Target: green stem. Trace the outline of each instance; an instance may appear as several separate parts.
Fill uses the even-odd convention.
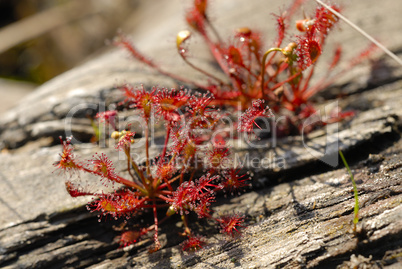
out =
[[[264,77],[266,65],[266,60],[268,56],[271,52],[277,51],[281,51],[282,53],[282,49],[280,48],[272,48],[270,49],[264,53],[261,65],[261,94],[263,97],[264,91]]]
[[[353,186],[355,201],[354,213],[354,217],[353,221],[354,225],[353,231],[356,231],[356,224],[357,224],[359,220],[358,216],[359,208],[358,195],[357,186],[352,173],[341,150],[339,150],[339,154],[350,176]]]

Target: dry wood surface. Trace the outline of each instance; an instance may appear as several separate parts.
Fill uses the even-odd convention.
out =
[[[82,108],[105,103],[110,104],[119,99],[113,86],[126,82],[146,85],[177,86],[177,81],[161,76],[129,58],[126,52],[113,48],[44,84],[0,118],[0,146],[3,150],[0,157],[0,267],[6,268],[265,268],[402,268],[402,69],[384,56],[355,69],[320,96],[323,105],[338,101],[341,107],[354,109],[357,116],[347,121],[310,134],[305,148],[300,137],[281,139],[274,148],[270,140],[259,141],[261,148],[255,149],[237,145],[233,150],[240,155],[260,158],[276,156],[285,158],[285,167],[278,169],[272,165],[254,170],[253,187],[244,193],[230,197],[219,197],[215,212],[241,212],[247,216],[247,227],[240,238],[229,239],[219,234],[215,227],[194,218],[191,226],[207,238],[208,247],[196,253],[182,252],[179,245],[183,239],[178,236],[180,228],[176,218],[162,225],[160,233],[163,249],[153,254],[147,254],[153,238],[147,238],[127,248],[118,248],[117,235],[112,226],[118,223],[113,221],[98,222],[96,214],[89,214],[85,207],[87,198],[70,198],[64,188],[64,177],[54,173],[52,164],[57,160],[62,147],[52,142],[60,135],[64,135],[66,119],[75,108],[72,130],[82,141],[89,138],[92,132]],[[203,78],[189,70],[175,53],[175,34],[184,27],[183,12],[185,8],[183,1],[159,1],[151,5],[148,0],[122,28],[130,32],[137,46],[174,72],[199,80]],[[369,1],[342,1],[346,16],[382,41],[402,58],[401,18],[402,2],[390,0]],[[268,15],[279,10],[278,1],[232,1],[219,0],[212,2],[212,16],[224,33],[245,25],[258,28],[270,40],[274,32],[273,20]],[[359,221],[356,234],[352,232],[354,197],[350,179],[342,164],[332,167],[318,160],[308,149],[325,150],[328,138],[337,138],[339,147],[345,154],[355,176],[360,200]],[[330,40],[344,44],[346,57],[358,52],[367,42],[343,23]],[[101,151],[113,157],[113,148],[100,149],[88,144],[77,146],[77,155],[88,158]],[[210,68],[207,54],[199,41],[200,63]],[[80,180],[101,186],[95,179],[82,175]],[[326,155],[337,155],[337,148],[329,147]],[[152,219],[150,214],[144,213],[137,221]],[[117,170],[124,170],[125,164],[117,164]],[[318,71],[317,76],[326,73]]]

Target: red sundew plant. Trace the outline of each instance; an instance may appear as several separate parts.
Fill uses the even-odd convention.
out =
[[[217,219],[221,227],[221,231],[226,234],[231,236],[235,236],[236,234],[240,234],[240,232],[238,229],[238,228],[243,227],[244,217],[236,214],[237,215],[229,216],[223,216]]]
[[[115,39],[115,43],[127,49],[133,57],[161,73],[183,82],[192,84],[201,89],[211,92],[215,96],[214,104],[238,108],[243,111],[252,106],[255,100],[264,100],[275,113],[284,112],[287,118],[283,123],[276,127],[278,135],[293,135],[312,130],[313,128],[303,130],[302,125],[304,120],[317,112],[310,100],[314,95],[326,87],[339,77],[340,73],[331,76],[330,74],[338,63],[341,55],[341,47],[337,46],[326,77],[314,85],[309,85],[314,72],[316,63],[322,54],[327,36],[335,27],[338,22],[338,17],[322,6],[318,6],[312,15],[296,21],[295,27],[300,33],[292,36],[289,34],[291,26],[290,22],[294,14],[305,0],[294,0],[288,9],[275,17],[277,26],[277,36],[273,43],[273,47],[267,50],[264,49],[262,36],[257,32],[245,27],[237,29],[228,41],[223,41],[207,14],[208,0],[194,0],[193,5],[186,13],[186,20],[191,31],[185,30],[178,33],[176,42],[178,53],[187,65],[208,77],[207,82],[203,84],[197,83],[166,71],[149,58],[138,51],[128,38],[122,35]],[[188,44],[193,33],[197,33],[203,38],[216,62],[228,79],[223,80],[192,63],[188,54],[189,48]],[[344,73],[349,68],[359,63],[371,53],[365,55],[361,54],[352,61],[350,66],[341,72]],[[332,123],[354,114],[348,112],[338,114],[331,118]],[[335,5],[330,6],[339,13],[340,8]],[[283,44],[288,38],[291,42]]]
[[[183,251],[196,251],[202,249],[206,243],[205,244],[206,240],[203,237],[199,236],[192,236],[185,240],[181,245]]]
[[[97,176],[106,186],[116,182],[124,186],[111,193],[96,193],[75,185],[70,176],[66,181],[66,189],[72,197],[91,196],[95,198],[87,205],[90,212],[97,212],[101,216],[110,216],[114,218],[129,218],[145,210],[153,211],[154,225],[123,230],[120,241],[122,246],[133,244],[152,231],[154,235],[154,245],[151,252],[161,248],[158,236],[159,225],[173,215],[180,215],[185,227],[182,235],[188,238],[182,249],[199,249],[204,244],[200,237],[194,235],[188,224],[188,215],[192,212],[200,218],[205,218],[215,221],[222,233],[233,236],[240,232],[244,218],[236,214],[214,217],[211,206],[215,201],[216,195],[221,191],[233,193],[250,185],[248,175],[240,173],[240,168],[232,168],[230,149],[221,135],[211,139],[214,130],[220,128],[222,112],[213,105],[213,97],[208,94],[193,94],[183,89],[163,89],[154,88],[148,92],[143,87],[139,89],[128,86],[122,88],[126,98],[123,102],[131,109],[138,111],[145,123],[144,138],[145,163],[139,163],[132,158],[132,148],[135,143],[134,132],[127,130],[120,131],[116,129],[118,117],[116,111],[98,113],[97,117],[100,121],[108,123],[113,129],[111,136],[115,141],[116,150],[123,152],[127,160],[128,177],[120,175],[115,169],[113,162],[104,154],[95,154],[91,160],[81,161],[74,155],[70,138],[63,142],[63,150],[60,161],[55,164],[58,169],[69,174],[88,173]],[[163,121],[166,129],[165,139],[160,155],[152,159],[149,152],[150,146],[150,125],[154,119]],[[199,178],[194,177],[197,171],[202,174]],[[164,217],[160,212],[164,209]],[[258,116],[264,116],[261,112]]]
[[[227,79],[223,80],[191,63],[187,54],[188,50],[187,44],[192,34],[188,29],[177,34],[177,51],[186,64],[210,78],[205,84],[192,83],[209,93],[192,93],[183,89],[154,88],[147,90],[143,87],[138,89],[127,85],[121,88],[125,98],[124,107],[138,112],[145,124],[143,135],[145,162],[139,162],[132,157],[132,148],[137,143],[134,132],[129,129],[118,130],[118,111],[99,112],[96,118],[114,130],[110,135],[115,141],[116,150],[124,153],[127,165],[127,172],[124,176],[117,172],[112,161],[104,154],[95,154],[91,160],[81,161],[74,155],[70,137],[63,141],[63,149],[60,161],[54,165],[66,174],[86,173],[97,176],[106,186],[116,182],[122,186],[111,193],[91,191],[75,185],[70,176],[66,181],[66,188],[71,197],[90,196],[94,198],[88,205],[89,210],[103,216],[128,219],[144,211],[151,211],[153,215],[153,224],[149,226],[121,229],[120,246],[129,246],[152,232],[154,244],[149,252],[158,251],[161,247],[158,235],[159,225],[174,215],[179,215],[184,225],[183,235],[188,238],[182,245],[183,250],[196,250],[203,247],[205,240],[191,230],[188,221],[189,214],[215,221],[222,233],[232,237],[240,234],[246,217],[237,214],[214,216],[212,206],[219,192],[234,193],[250,185],[248,174],[241,173],[242,167],[233,167],[230,149],[227,144],[222,118],[227,115],[215,106],[239,108],[242,112],[237,123],[237,132],[252,134],[255,127],[260,128],[257,118],[268,118],[285,109],[293,113],[287,116],[286,124],[277,127],[284,134],[300,133],[302,120],[308,118],[316,112],[310,101],[311,97],[328,85],[331,79],[313,86],[309,85],[317,61],[321,55],[327,35],[336,25],[338,18],[322,7],[317,8],[314,15],[295,22],[300,33],[290,44],[282,45],[287,34],[290,19],[304,0],[295,0],[287,11],[276,17],[277,25],[277,37],[272,48],[264,51],[260,34],[248,28],[237,29],[233,37],[227,42],[223,42],[207,15],[207,0],[195,0],[193,6],[185,15],[190,28],[202,36]],[[159,156],[150,158],[150,128],[155,119],[163,122],[166,130],[164,142]],[[187,83],[191,81],[165,71],[135,48],[126,37],[120,36],[115,42],[128,49],[133,57],[162,73]],[[341,51],[338,47],[329,70],[330,72],[338,62]],[[342,114],[331,120],[339,120],[348,114]],[[339,7],[332,6],[337,12]]]

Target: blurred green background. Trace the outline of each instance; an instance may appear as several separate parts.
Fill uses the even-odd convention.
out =
[[[75,66],[86,59],[90,55],[104,47],[105,40],[112,39],[117,29],[136,7],[138,1],[134,0],[0,0],[0,78],[4,78],[21,81],[26,81],[36,84],[42,84],[57,75]]]

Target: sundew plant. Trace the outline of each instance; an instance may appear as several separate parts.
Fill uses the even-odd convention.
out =
[[[153,232],[154,244],[150,252],[157,250],[161,247],[158,237],[158,226],[173,215],[180,215],[184,228],[182,235],[189,238],[182,246],[186,249],[197,249],[203,245],[202,238],[192,232],[188,224],[188,215],[193,212],[200,218],[205,218],[215,221],[225,235],[235,236],[240,233],[239,228],[243,226],[244,217],[237,214],[214,216],[211,207],[218,193],[225,192],[232,194],[249,185],[247,173],[241,173],[240,167],[233,167],[230,149],[226,144],[224,135],[211,137],[211,131],[220,128],[222,113],[211,104],[214,99],[208,94],[192,94],[181,89],[152,88],[149,92],[143,88],[132,88],[128,86],[123,88],[126,96],[125,102],[130,109],[139,111],[145,123],[145,164],[138,163],[131,157],[131,148],[135,143],[134,134],[131,130],[113,131],[110,136],[115,140],[116,150],[125,153],[129,178],[122,177],[117,173],[111,160],[104,154],[94,155],[92,159],[83,162],[77,159],[69,139],[63,142],[63,152],[57,167],[71,174],[83,172],[98,176],[105,184],[119,183],[125,186],[112,193],[91,192],[67,179],[66,188],[72,197],[91,195],[96,198],[87,206],[90,211],[115,218],[129,218],[141,211],[148,210],[153,211],[154,225],[134,230],[128,229],[121,234],[121,244],[125,246],[133,243],[149,232]],[[155,118],[164,122],[166,128],[165,141],[159,156],[150,159],[149,133],[151,120]],[[117,111],[108,111],[98,114],[98,118],[111,126],[117,126],[116,121]],[[256,100],[253,112],[245,113],[259,117],[269,116],[267,108]],[[241,123],[248,126],[252,125],[253,117],[248,116],[241,119]],[[194,175],[201,170],[202,175],[198,177]],[[164,215],[161,219],[160,211],[164,208]]]
[[[231,135],[222,119],[235,110],[240,114],[236,123],[235,137],[242,133],[252,136],[255,128],[260,128],[257,119],[269,118],[286,110],[286,121],[276,127],[279,135],[296,135],[301,133],[303,121],[317,112],[309,99],[330,83],[333,79],[319,80],[319,84],[309,85],[314,72],[315,64],[322,54],[327,36],[336,26],[339,17],[319,5],[312,14],[291,24],[291,19],[304,1],[296,0],[281,14],[275,15],[277,27],[276,37],[271,48],[265,49],[262,43],[268,43],[259,33],[246,27],[235,30],[233,36],[224,42],[208,16],[208,2],[204,0],[195,0],[185,15],[189,30],[179,31],[176,40],[177,52],[186,64],[209,77],[202,83],[197,83],[170,73],[136,49],[129,39],[123,35],[117,37],[114,43],[127,49],[134,58],[161,73],[184,83],[194,85],[194,90],[158,88],[147,89],[142,86],[125,85],[120,88],[126,98],[116,107],[141,115],[144,128],[142,136],[144,140],[144,162],[137,162],[132,156],[132,148],[136,143],[135,133],[131,128],[119,129],[118,116],[121,111],[114,110],[97,113],[97,119],[111,128],[110,138],[115,141],[116,151],[124,155],[127,168],[125,176],[117,171],[111,159],[104,154],[96,154],[89,160],[84,161],[75,156],[70,137],[62,141],[63,147],[60,160],[55,166],[67,175],[66,187],[71,197],[90,196],[94,198],[88,205],[88,209],[102,216],[127,219],[148,210],[153,217],[153,225],[147,226],[123,227],[120,241],[122,246],[133,244],[145,236],[152,235],[154,243],[149,252],[157,251],[162,247],[158,235],[158,229],[169,217],[179,216],[184,228],[181,233],[186,239],[182,245],[183,250],[197,250],[205,244],[205,239],[189,228],[189,214],[214,221],[224,235],[231,237],[240,235],[246,218],[240,214],[214,214],[212,206],[220,193],[234,194],[250,185],[249,176],[244,167],[236,167],[227,139]],[[195,34],[201,35],[217,64],[228,79],[223,80],[193,64],[188,54],[191,37]],[[87,190],[73,181],[71,175],[85,173],[94,175],[105,184],[117,183],[120,187],[112,193],[107,193]],[[150,131],[154,122],[163,123],[165,128],[164,142],[156,158],[150,155]],[[331,72],[339,61],[341,50],[338,46],[327,72]],[[351,113],[340,113],[331,119],[337,121],[351,115]],[[297,29],[299,34],[289,37],[288,31],[291,27]],[[339,12],[340,8],[333,4],[331,8]],[[285,39],[293,41],[284,44]],[[318,126],[303,131],[310,131]]]

